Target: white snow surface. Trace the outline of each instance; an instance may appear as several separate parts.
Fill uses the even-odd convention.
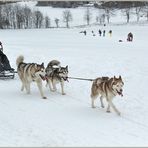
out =
[[[27,96],[26,92],[21,92],[21,83],[17,74],[16,73],[15,79],[9,80],[0,80],[0,147],[9,146],[65,146],[69,147],[76,146],[148,146],[148,115],[147,117],[148,109],[147,87],[148,77],[148,46],[147,42],[148,30],[148,26],[140,26],[136,25],[132,26],[107,26],[104,28],[107,32],[112,28],[113,34],[111,38],[107,33],[105,37],[100,37],[97,33],[99,27],[84,28],[88,31],[86,36],[78,32],[84,30],[79,28],[71,29],[50,29],[0,30],[0,39],[3,43],[4,48],[4,52],[8,57],[12,67],[16,69],[16,58],[20,55],[24,55],[25,59],[25,62],[33,62],[40,63],[44,62],[46,67],[49,61],[56,59],[60,61],[63,66],[69,65],[69,76],[73,77],[90,78],[95,78],[103,76],[117,76],[121,75],[125,84],[124,86],[123,97],[117,96],[113,101],[116,106],[121,112],[121,116],[119,116],[114,112],[106,113],[106,109],[101,109],[99,99],[96,102],[96,108],[92,110],[91,106],[90,91],[92,82],[79,80],[70,80],[65,83],[65,89],[66,95],[61,95],[59,84],[57,92],[50,92],[48,87],[44,87],[47,83],[43,82],[43,88],[45,95],[48,99],[42,99],[35,83],[32,83],[31,88],[31,94]],[[127,42],[126,40],[127,34],[131,31],[134,35],[134,42]],[[92,36],[91,32],[93,29],[97,36]],[[118,42],[119,40],[123,40],[123,42]]]

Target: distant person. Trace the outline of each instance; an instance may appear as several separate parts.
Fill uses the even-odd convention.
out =
[[[103,37],[105,37],[105,32],[107,31],[103,30]]]
[[[109,36],[112,37],[112,30],[109,30]]]
[[[92,33],[94,37],[95,35],[94,31],[93,30]]]
[[[85,36],[87,34],[86,30],[82,31],[79,33],[84,33]]]
[[[128,33],[127,37],[127,41],[132,42],[133,40],[133,35],[130,31],[130,33]]]
[[[87,33],[85,29],[84,31],[84,35],[88,34]]]
[[[102,32],[99,28],[99,32],[98,30],[99,34],[100,37],[102,34]]]
[[[3,46],[1,40],[0,42],[0,51],[4,52],[3,51]]]

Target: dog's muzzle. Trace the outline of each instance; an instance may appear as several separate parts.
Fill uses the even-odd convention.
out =
[[[119,95],[123,97],[123,93],[122,95],[123,90],[121,88],[120,91],[116,90],[118,94]]]
[[[64,80],[65,81],[69,82],[68,79],[68,77],[62,77]]]
[[[40,76],[43,81],[47,79],[46,75],[44,76],[40,75]]]

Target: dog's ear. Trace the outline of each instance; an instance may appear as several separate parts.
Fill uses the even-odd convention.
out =
[[[115,75],[114,78],[115,79],[116,79]]]
[[[122,79],[120,74],[119,79],[121,80]]]
[[[68,64],[66,67],[67,71],[68,69]]]
[[[44,63],[43,63],[40,65],[44,67]]]
[[[35,69],[37,69],[37,64],[35,64]]]

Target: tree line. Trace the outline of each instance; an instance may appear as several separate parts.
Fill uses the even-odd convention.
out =
[[[19,29],[36,28],[41,28],[43,27],[48,28],[50,25],[50,18],[47,16],[43,16],[43,14],[38,10],[32,10],[27,6],[22,6],[18,4],[6,4],[4,5],[0,5],[0,28],[3,29]]]
[[[0,29],[22,29],[41,28],[51,28],[51,20],[48,15],[45,15],[37,9],[30,9],[27,5],[23,6],[16,3],[17,4],[6,4],[0,5]],[[138,23],[140,19],[140,18],[144,16],[147,20],[148,22],[148,7],[147,3],[144,5],[140,5],[137,7],[130,7],[130,6],[123,9],[120,9],[123,16],[125,16],[126,23],[129,23],[131,18],[133,14],[136,16],[137,20]],[[109,23],[111,22],[111,18],[115,16],[116,14],[116,10],[118,9],[115,9],[112,7],[107,6],[103,6],[103,8],[98,8],[98,14],[96,17],[96,24],[102,24]],[[65,23],[65,27],[68,28],[70,27],[70,22],[73,21],[73,17],[71,11],[68,9],[67,9],[63,11],[63,16],[62,20],[58,18],[55,18],[54,21],[56,28],[63,27],[59,25],[61,21]],[[86,5],[84,16],[84,20],[86,23],[86,25],[90,25],[92,21],[92,16],[91,7],[87,6]],[[99,11],[100,9],[101,11],[101,12]]]

